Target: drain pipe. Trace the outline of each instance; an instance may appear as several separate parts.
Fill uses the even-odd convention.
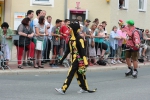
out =
[[[64,7],[64,19],[67,19],[67,12],[68,10],[67,7],[68,9],[67,5],[68,7],[67,3],[68,5],[68,0],[63,0],[65,1],[64,4],[65,2]]]

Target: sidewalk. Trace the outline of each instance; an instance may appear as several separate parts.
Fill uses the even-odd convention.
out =
[[[17,68],[17,64],[11,64],[10,66],[11,70],[7,69],[8,70],[0,70],[0,75],[16,75],[31,74],[46,74],[57,73],[66,72],[70,69],[69,68],[65,68],[61,66],[62,67],[56,68],[52,68],[47,64],[44,65],[44,69],[40,68],[41,69],[36,69],[32,67],[24,67],[24,69],[19,69]],[[111,70],[124,69],[122,68],[126,69],[127,67],[127,65],[125,64],[119,64],[115,65],[112,65],[108,66],[110,65],[105,66],[101,66],[97,65],[93,66],[89,66],[87,70],[88,72],[95,71],[104,71]],[[143,63],[139,63],[139,67],[149,66],[150,64],[150,62],[146,62],[145,64]]]
[[[48,64],[48,63],[42,66],[44,66],[44,69],[40,68],[41,69],[36,69],[32,67],[24,67],[24,69],[18,69],[17,66],[18,68],[17,62],[12,62],[10,61],[9,65],[10,65],[11,70],[1,70],[0,68],[0,76],[1,74],[4,75],[14,75],[29,74],[49,74],[54,73],[67,72],[69,68],[65,68],[61,66],[60,68],[51,68]],[[125,68],[123,69],[127,68],[127,65],[125,64],[118,64],[116,65],[111,65],[103,66],[97,65],[93,66],[89,66],[87,70],[88,72],[93,71],[100,71],[115,70],[120,69]],[[13,47],[11,55],[12,54],[11,60],[15,61],[17,61],[17,56],[16,58],[17,53],[16,48],[14,45]],[[139,63],[139,67],[147,66],[150,65],[150,62],[145,62],[145,64],[143,63]]]

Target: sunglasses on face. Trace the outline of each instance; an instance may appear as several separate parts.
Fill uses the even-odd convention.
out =
[[[98,25],[102,27],[104,26],[100,25]]]

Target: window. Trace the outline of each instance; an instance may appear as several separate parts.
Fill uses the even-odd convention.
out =
[[[119,9],[128,9],[128,0],[119,0]]]
[[[138,7],[139,11],[146,11],[147,5],[147,0],[138,0],[139,2],[138,6],[139,4],[139,9]]]
[[[54,0],[32,0],[32,5],[40,5],[49,6],[53,6]]]

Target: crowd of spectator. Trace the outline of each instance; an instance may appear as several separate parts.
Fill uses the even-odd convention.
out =
[[[68,19],[63,20],[57,19],[56,18],[55,25],[52,25],[52,18],[49,14],[47,17],[45,10],[37,10],[36,13],[36,18],[33,19],[34,15],[34,11],[32,10],[28,10],[26,18],[24,18],[19,26],[18,25],[17,33],[15,33],[19,35],[19,40],[12,43],[11,39],[12,39],[13,32],[9,27],[8,23],[6,21],[2,24],[0,29],[1,51],[6,51],[4,52],[4,57],[6,61],[6,65],[9,66],[8,62],[10,59],[10,53],[12,49],[13,44],[15,45],[17,50],[18,68],[23,69],[23,66],[35,66],[33,67],[37,69],[40,68],[44,68],[43,64],[48,62],[50,66],[54,68],[58,68],[57,61],[57,59],[62,57],[65,50],[65,46],[68,42],[70,37],[70,30],[69,25],[71,21]],[[100,22],[98,18],[97,18],[92,22],[88,19],[84,20],[84,25],[82,25],[82,17],[78,15],[77,20],[79,21],[80,25],[80,31],[78,32],[83,39],[84,39],[85,43],[86,50],[85,50],[88,60],[89,66],[97,65],[97,61],[100,60],[104,60],[105,55],[108,54],[107,59],[111,60],[110,64],[117,64],[126,63],[125,55],[126,47],[127,42],[129,37],[128,36],[127,25],[131,24],[132,20],[128,21],[126,26],[125,23],[121,20],[119,20],[118,24],[116,21],[116,25],[112,27],[112,30],[109,34],[106,29],[107,23],[108,22],[104,21]],[[142,31],[143,38],[141,41],[140,49],[139,51],[140,57],[147,58],[150,54],[147,54],[150,48],[150,33],[148,29],[144,30],[139,30]],[[68,54],[68,59],[70,58]],[[6,45],[1,45],[4,44]]]

